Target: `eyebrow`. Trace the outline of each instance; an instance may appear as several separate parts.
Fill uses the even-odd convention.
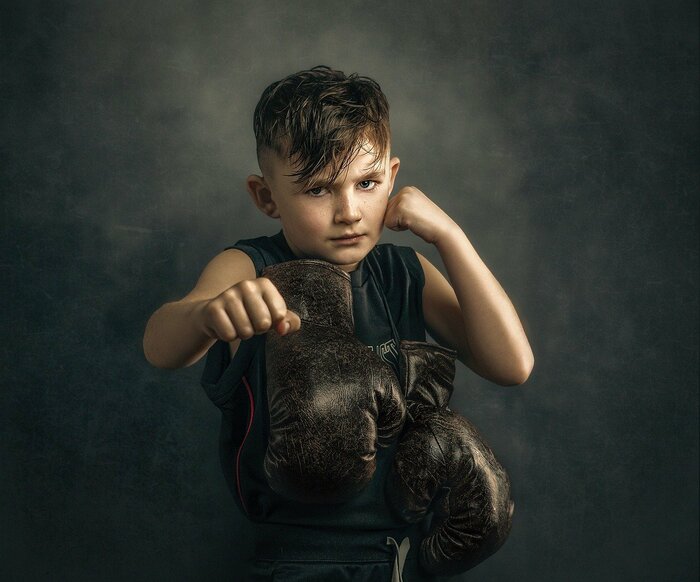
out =
[[[358,182],[370,179],[379,178],[384,176],[384,169],[374,169],[376,170],[368,169],[354,180]],[[312,178],[306,187],[310,189],[332,185],[328,181],[324,179],[320,179],[316,180]]]

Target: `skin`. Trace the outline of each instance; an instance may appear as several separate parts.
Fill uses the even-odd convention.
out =
[[[328,184],[323,174],[308,184],[298,185],[290,175],[294,170],[289,161],[268,153],[268,159],[264,166],[271,168],[267,178],[253,175],[247,179],[247,188],[255,204],[267,215],[280,220],[287,243],[298,258],[320,258],[336,265],[348,272],[355,270],[358,264],[379,241],[384,225],[384,218],[389,198],[400,163],[397,157],[389,158],[388,152],[383,160],[378,160],[370,144],[365,144],[334,184]],[[334,239],[351,233],[362,235],[357,242],[350,245],[340,243]]]
[[[337,265],[345,271],[352,271],[377,243],[384,227],[398,231],[407,230],[438,249],[449,277],[449,281],[421,254],[416,253],[424,271],[423,311],[428,332],[438,343],[457,350],[458,359],[479,375],[500,385],[517,385],[526,381],[534,364],[534,357],[516,311],[502,288],[478,255],[460,227],[418,188],[407,185],[391,196],[401,160],[387,153],[383,160],[377,160],[371,144],[365,143],[349,166],[333,184],[328,184],[323,175],[315,177],[312,184],[297,184],[290,175],[295,168],[274,153],[268,153],[261,162],[264,176],[252,175],[246,179],[247,189],[255,205],[269,217],[279,220],[289,247],[298,258],[319,258]],[[283,298],[268,279],[256,278],[253,263],[245,253],[232,249],[219,254],[207,265],[194,289],[181,300],[166,304],[156,311],[148,322],[144,336],[144,351],[148,360],[156,366],[171,368],[186,366],[198,361],[218,338],[228,342],[234,354],[241,340],[272,330],[283,335],[297,331],[301,325],[298,315],[287,309]],[[351,244],[340,244],[336,239],[350,233],[363,235]]]
[[[461,228],[419,189],[414,187],[403,187],[389,202],[385,218],[385,226],[396,231],[409,230],[437,248],[448,273],[449,281],[421,253],[416,253],[424,271],[423,310],[427,330],[438,343],[456,350],[460,361],[477,374],[495,383],[505,386],[520,385],[527,380],[534,366],[534,356],[516,311],[504,290],[479,256]]]

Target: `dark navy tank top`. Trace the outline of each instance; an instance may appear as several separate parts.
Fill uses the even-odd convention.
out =
[[[378,449],[376,472],[370,484],[354,498],[342,504],[324,505],[303,504],[286,499],[269,488],[263,470],[263,461],[268,441],[269,419],[265,381],[265,335],[260,335],[241,342],[232,359],[228,343],[219,340],[209,349],[201,381],[206,393],[222,412],[220,439],[221,464],[228,484],[241,511],[253,522],[327,527],[336,530],[363,530],[401,527],[406,525],[391,514],[385,502],[384,491],[385,478],[396,445]],[[400,339],[425,341],[425,329],[422,306],[423,271],[413,248],[381,243],[375,246],[351,274],[355,335],[398,372],[398,350],[394,329]],[[296,259],[281,230],[277,235],[239,241],[231,247],[245,252],[253,262],[258,277],[265,266]]]

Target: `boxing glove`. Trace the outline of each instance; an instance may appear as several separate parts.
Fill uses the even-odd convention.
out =
[[[391,368],[354,336],[350,275],[326,261],[301,259],[266,267],[262,274],[274,284],[290,309],[299,315],[302,324],[298,331],[282,336],[276,333],[267,333],[265,342],[268,406],[270,419],[268,445],[264,461],[264,471],[271,489],[288,498],[307,503],[335,503],[347,500],[365,487],[375,473],[377,446],[387,446],[401,431],[405,417],[405,402],[396,376]]]
[[[510,499],[509,478],[473,425],[447,407],[453,388],[456,352],[439,346],[403,340],[399,349],[403,363],[402,380],[406,396],[407,418],[386,483],[388,504],[407,522],[418,522],[432,509],[433,516],[428,535],[420,544],[419,565],[428,573],[434,575],[454,575],[470,569],[499,549],[509,534],[512,521],[513,503]]]

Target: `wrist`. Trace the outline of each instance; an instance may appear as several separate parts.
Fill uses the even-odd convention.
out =
[[[450,218],[445,224],[437,233],[434,239],[433,243],[440,251],[442,247],[452,246],[455,242],[462,242],[466,239],[466,235],[458,224]]]
[[[216,339],[212,334],[210,327],[208,327],[205,309],[210,300],[206,299],[188,302],[189,304],[186,309],[186,316],[197,333],[203,338]]]

